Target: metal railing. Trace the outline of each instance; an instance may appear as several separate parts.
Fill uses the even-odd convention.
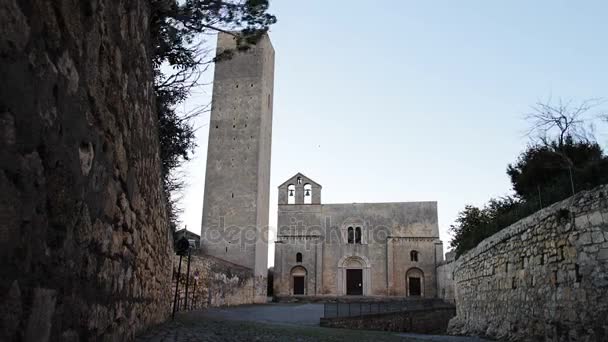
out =
[[[387,302],[359,302],[337,303],[324,303],[324,318],[347,317],[353,317],[372,314],[390,313],[403,311],[436,308],[449,307],[452,305],[441,301],[431,300],[419,300],[415,301]]]

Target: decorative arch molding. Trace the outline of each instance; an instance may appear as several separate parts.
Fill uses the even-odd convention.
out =
[[[339,259],[338,266],[339,267],[345,267],[346,265],[347,260],[351,259],[355,260],[359,260],[363,263],[363,267],[370,267],[370,265],[371,265],[369,260],[366,256],[362,255],[345,255],[347,256],[343,256]]]
[[[290,272],[291,275],[298,275],[305,276],[307,275],[307,271],[305,267],[299,265],[292,267],[292,268]]]
[[[361,269],[363,278],[363,296],[369,295],[371,291],[371,264],[368,258],[363,255],[346,255],[341,257],[338,263],[337,280],[337,291],[338,295],[346,295],[346,269]]]

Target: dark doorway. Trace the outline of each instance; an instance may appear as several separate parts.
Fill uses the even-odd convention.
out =
[[[412,296],[420,296],[421,294],[421,279],[417,277],[409,277],[409,295]]]
[[[294,276],[293,279],[293,286],[294,286],[293,290],[293,294],[296,295],[304,295],[304,276]]]
[[[346,269],[346,295],[363,295],[363,290],[362,269]]]

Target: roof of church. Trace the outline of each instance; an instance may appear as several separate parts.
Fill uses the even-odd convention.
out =
[[[299,172],[280,185],[278,186],[279,188],[284,186],[290,183],[293,183],[296,178],[297,180],[297,177],[301,177],[303,178],[303,182],[304,184],[309,183],[311,183],[319,187],[320,188],[322,188],[322,186],[318,183],[314,181],[308,177],[303,174]]]

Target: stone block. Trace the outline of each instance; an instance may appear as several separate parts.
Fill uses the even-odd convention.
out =
[[[601,249],[600,249],[597,255],[597,259],[600,260],[608,260],[608,248],[603,248]]]
[[[45,342],[50,340],[50,336],[52,324],[53,315],[55,311],[56,297],[56,291],[51,289],[36,288],[34,291],[34,297],[32,306],[27,325],[25,337],[25,341],[36,341]]]

